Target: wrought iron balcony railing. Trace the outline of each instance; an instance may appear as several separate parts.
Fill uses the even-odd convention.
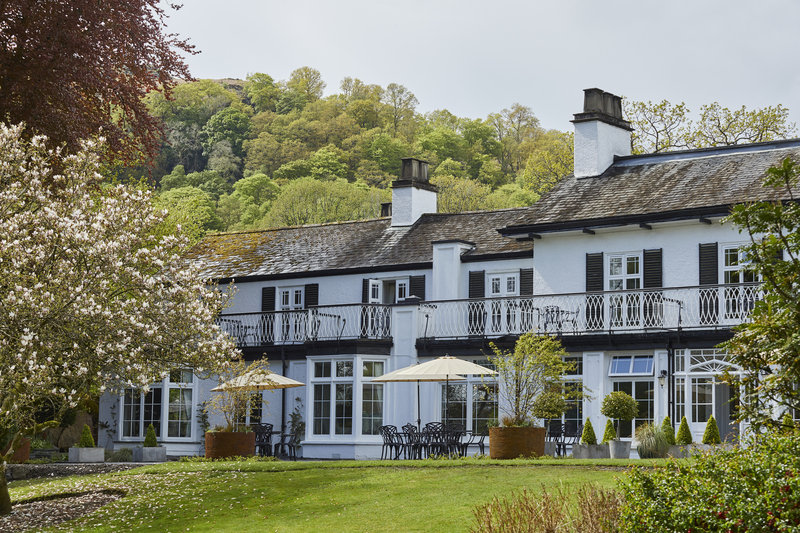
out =
[[[217,319],[221,329],[234,338],[240,347],[305,343],[309,341],[322,341],[348,339],[386,339],[391,337],[391,306],[376,304],[351,304],[347,305],[318,306],[305,310],[293,310],[253,313],[223,314]]]
[[[588,334],[603,332],[642,332],[662,329],[712,329],[732,326],[746,321],[756,301],[762,297],[759,284],[742,284],[582,293],[423,302],[418,313],[418,338],[443,339],[467,338],[476,336],[491,337],[522,334],[531,331],[539,333]]]

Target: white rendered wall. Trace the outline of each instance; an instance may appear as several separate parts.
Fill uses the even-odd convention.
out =
[[[574,141],[574,174],[577,178],[601,175],[612,163],[616,154],[622,156],[631,154],[631,132],[622,128],[617,127],[598,120],[574,123],[575,130]]]
[[[699,258],[698,245],[702,243],[717,242],[721,245],[743,243],[748,239],[731,225],[715,222],[710,225],[695,220],[677,223],[654,224],[652,230],[642,229],[635,225],[613,230],[597,229],[595,236],[576,232],[547,234],[535,242],[534,277],[534,294],[559,294],[585,291],[586,253],[605,253],[640,252],[645,249],[661,248],[663,252],[663,283],[665,287],[698,286]]]
[[[392,189],[392,226],[408,226],[413,224],[423,214],[437,212],[437,193],[435,192],[411,186],[397,187]]]
[[[433,243],[433,260],[432,295],[430,299],[439,300],[457,299],[464,297],[462,290],[464,283],[464,275],[461,268],[461,255],[472,247],[468,244],[457,242]]]

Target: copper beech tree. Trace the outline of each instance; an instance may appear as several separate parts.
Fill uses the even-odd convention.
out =
[[[142,97],[151,90],[163,90],[168,94],[177,78],[190,79],[188,69],[180,54],[194,52],[187,41],[165,31],[166,10],[160,0],[1,0],[0,5],[0,119],[13,123],[25,122],[32,133],[44,134],[57,144],[66,143],[70,149],[78,149],[81,139],[100,133],[106,138],[112,153],[129,161],[135,160],[142,149],[152,157],[159,146],[161,124],[148,114]],[[166,9],[177,9],[175,4],[167,4]]]
[[[122,185],[112,186],[102,183],[100,143],[89,143],[68,157],[45,147],[46,139],[37,135],[26,141],[21,126],[0,126],[0,392],[0,428],[15,430],[10,449],[0,459],[0,515],[11,511],[5,479],[5,463],[23,437],[44,427],[35,412],[51,412],[75,405],[80,397],[132,387],[144,390],[172,368],[191,368],[199,372],[222,372],[239,353],[228,336],[214,322],[228,297],[203,280],[194,266],[181,258],[189,245],[185,237],[164,232],[164,213],[154,210],[149,192]],[[52,170],[52,161],[58,161],[59,174]]]

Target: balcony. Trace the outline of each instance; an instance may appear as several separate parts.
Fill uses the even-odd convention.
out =
[[[728,328],[746,321],[755,303],[762,295],[759,284],[743,284],[582,293],[425,302],[421,304],[418,316],[418,339],[454,339],[476,337],[498,337],[508,335],[520,335],[530,331],[541,334],[581,335],[612,332],[621,333],[641,333],[657,330],[675,330]]]
[[[350,305],[318,306],[305,310],[294,310],[254,313],[245,313],[223,314],[217,319],[220,328],[234,338],[238,347],[253,347],[273,345],[301,344],[306,342],[363,339],[391,339],[391,306],[376,304],[348,304]]]

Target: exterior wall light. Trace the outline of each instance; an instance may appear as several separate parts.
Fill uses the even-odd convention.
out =
[[[667,370],[661,370],[661,371],[657,378],[660,386],[664,387],[668,375]]]

